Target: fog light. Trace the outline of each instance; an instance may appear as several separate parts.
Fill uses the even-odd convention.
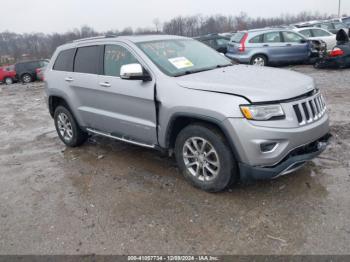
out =
[[[261,152],[266,153],[271,152],[277,147],[277,143],[275,142],[268,142],[260,144],[260,146]]]

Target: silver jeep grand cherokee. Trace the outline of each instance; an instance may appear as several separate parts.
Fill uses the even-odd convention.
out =
[[[200,42],[182,37],[161,35],[157,36],[103,37],[79,40],[62,46],[57,49],[45,73],[47,101],[50,113],[54,120],[59,137],[68,146],[74,147],[81,145],[91,133],[127,142],[132,144],[174,153],[179,167],[187,179],[195,186],[210,192],[221,191],[237,180],[266,179],[274,178],[294,171],[318,155],[325,149],[329,136],[329,123],[324,99],[311,78],[292,71],[233,64],[223,56]]]

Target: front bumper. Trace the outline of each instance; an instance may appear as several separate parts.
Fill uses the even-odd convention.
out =
[[[241,180],[243,181],[268,179],[272,179],[295,171],[304,165],[306,162],[311,160],[316,157],[324,151],[328,145],[331,135],[329,133],[319,139],[308,144],[295,149],[286,156],[281,162],[276,165],[269,167],[255,167],[247,165],[243,163],[239,164]]]

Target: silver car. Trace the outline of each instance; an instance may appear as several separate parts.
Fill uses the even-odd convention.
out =
[[[309,41],[305,37],[298,33],[284,28],[263,28],[265,29],[260,29],[238,32],[232,37],[228,45],[226,56],[231,59],[240,63],[247,63],[252,65],[263,66],[276,63],[302,63],[309,60],[311,50]]]
[[[78,146],[85,142],[89,133],[127,142],[136,145],[168,152],[175,155],[179,168],[191,184],[209,192],[221,191],[239,179],[246,181],[253,179],[271,179],[294,171],[323,151],[329,138],[329,127],[324,98],[316,87],[312,78],[291,71],[232,64],[228,59],[200,42],[184,37],[160,35],[154,36],[104,37],[83,40],[64,45],[57,49],[45,73],[46,92],[49,111],[53,119],[60,139],[68,146],[73,147]]]

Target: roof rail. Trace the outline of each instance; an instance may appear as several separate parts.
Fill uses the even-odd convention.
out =
[[[85,38],[79,39],[72,41],[75,42],[81,42],[85,41],[94,40],[108,38],[113,38],[118,36],[109,34],[107,35],[100,36]]]

